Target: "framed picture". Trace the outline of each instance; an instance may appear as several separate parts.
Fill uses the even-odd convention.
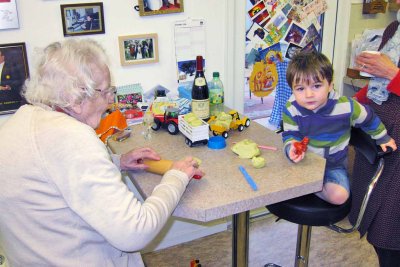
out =
[[[12,113],[21,106],[25,102],[20,94],[23,85],[25,81],[29,76],[29,71],[27,59],[25,43],[13,43],[11,44],[0,44],[0,64],[4,64],[1,72],[0,81],[0,114]]]
[[[104,20],[103,3],[99,2],[92,3],[70,4],[60,5],[64,36],[68,37],[69,36],[81,35],[94,34],[105,34]]]
[[[159,58],[158,53],[158,38],[156,33],[149,34],[145,34],[122,36],[118,36],[119,44],[121,65],[129,65],[136,64],[153,63],[158,62]]]
[[[156,1],[152,0],[138,0],[138,5],[139,3],[138,9],[140,16],[158,15],[161,14],[176,13],[183,12],[184,8],[184,0],[160,0]]]

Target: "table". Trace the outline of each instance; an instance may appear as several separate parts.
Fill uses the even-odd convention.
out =
[[[182,134],[173,136],[163,129],[152,133],[151,141],[145,140],[141,133],[144,129],[142,125],[133,125],[131,137],[122,142],[110,141],[109,146],[114,153],[122,154],[132,149],[146,146],[153,147],[164,159],[177,160],[189,155],[202,159],[201,168],[207,174],[200,180],[192,179],[172,215],[178,217],[203,222],[207,222],[233,215],[232,224],[233,231],[232,246],[232,266],[248,266],[249,228],[249,211],[264,206],[321,190],[325,165],[325,160],[317,155],[309,152],[303,161],[297,164],[290,163],[283,153],[281,136],[252,121],[250,127],[246,128],[241,132],[232,129],[227,140],[227,148],[220,150],[211,150],[206,146],[188,147]],[[278,147],[278,151],[262,150],[260,155],[266,159],[266,167],[259,169],[252,167],[250,159],[241,159],[230,150],[234,143],[247,138],[253,140],[258,144]],[[140,171],[133,173],[127,173],[141,195],[145,198],[150,195],[153,189],[161,181],[161,176]],[[248,173],[252,176],[258,187],[258,191],[253,191],[237,167],[240,165],[244,166]]]

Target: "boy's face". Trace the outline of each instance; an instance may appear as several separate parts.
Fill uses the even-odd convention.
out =
[[[298,83],[293,82],[293,86],[292,87],[295,98],[298,104],[303,107],[309,110],[316,110],[322,107],[327,103],[328,99],[328,95],[330,91],[331,91],[333,87],[333,83],[329,84],[326,79],[321,79],[321,81],[314,81],[312,78],[308,79],[309,83],[307,83],[307,79],[300,79],[300,82]]]

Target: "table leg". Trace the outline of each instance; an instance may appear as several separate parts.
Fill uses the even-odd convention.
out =
[[[232,267],[248,267],[248,260],[249,238],[249,216],[250,212],[246,211],[238,214],[233,214],[232,244]]]

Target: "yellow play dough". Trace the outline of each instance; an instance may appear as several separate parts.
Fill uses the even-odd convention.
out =
[[[261,168],[265,166],[266,163],[265,158],[261,157],[253,157],[252,159],[252,163],[253,167],[257,168]]]
[[[231,148],[234,153],[238,154],[239,158],[243,158],[250,159],[261,154],[257,144],[253,141],[249,139],[245,139],[237,143]]]
[[[185,121],[187,121],[190,125],[195,127],[198,126],[202,125],[202,121],[193,113],[189,113],[184,116]]]

